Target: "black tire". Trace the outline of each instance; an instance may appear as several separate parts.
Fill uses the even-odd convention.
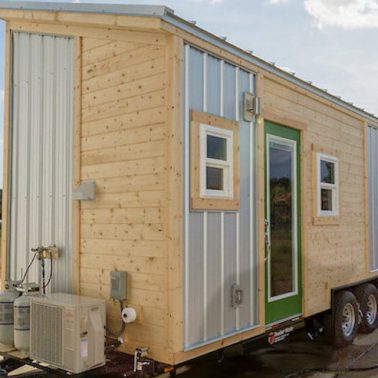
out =
[[[337,293],[335,297],[335,302],[333,312],[332,324],[333,332],[333,344],[337,347],[343,347],[348,345],[352,343],[357,333],[358,327],[358,306],[357,301],[355,296],[352,292],[348,291],[342,291]]]
[[[360,306],[360,310],[362,315],[361,321],[358,327],[358,331],[362,333],[370,333],[374,331],[377,327],[378,319],[377,304],[378,306],[378,289],[372,284],[365,284],[356,288],[354,292],[356,299]]]

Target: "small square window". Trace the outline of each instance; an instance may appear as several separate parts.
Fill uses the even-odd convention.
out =
[[[239,209],[239,179],[239,124],[237,121],[215,116],[211,114],[194,111],[191,111],[190,136],[190,185],[191,209],[196,210],[230,211]]]
[[[318,216],[337,216],[339,211],[338,206],[339,199],[338,198],[339,193],[338,184],[338,159],[334,157],[320,153],[317,153],[317,169],[318,173],[317,175],[318,179],[317,186],[318,196],[317,200]]]
[[[233,198],[233,183],[234,179],[233,172],[233,135],[232,131],[204,124],[200,124],[201,152],[200,150],[201,173],[200,194],[202,198]]]

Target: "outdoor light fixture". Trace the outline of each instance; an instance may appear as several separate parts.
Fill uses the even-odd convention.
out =
[[[255,116],[259,115],[260,111],[260,99],[252,94],[251,92],[244,92],[243,99],[243,116],[244,120],[248,122],[252,122],[253,118],[253,116]]]

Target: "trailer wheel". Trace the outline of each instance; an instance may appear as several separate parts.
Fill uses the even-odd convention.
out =
[[[371,333],[376,329],[378,320],[378,291],[376,287],[372,284],[365,284],[358,287],[355,291],[355,295],[358,302],[360,306],[360,310],[362,314],[362,318],[360,323],[358,329],[361,333]]]
[[[351,344],[355,337],[357,333],[358,323],[358,307],[356,298],[352,292],[348,291],[342,291],[336,294],[335,302],[335,306],[333,314],[333,328],[334,336],[333,341],[335,346],[342,347]]]

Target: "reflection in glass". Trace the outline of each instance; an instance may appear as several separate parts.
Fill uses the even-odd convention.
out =
[[[207,158],[209,158],[221,160],[226,161],[227,159],[227,140],[224,138],[218,137],[211,135],[207,135]]]
[[[323,189],[322,187],[321,192],[321,210],[324,211],[331,211],[333,210],[332,206],[332,190],[330,189]]]
[[[210,190],[223,190],[223,170],[222,168],[210,167],[206,167],[206,188]]]
[[[275,142],[269,142],[269,162],[270,224],[271,240],[270,263],[270,285],[271,297],[282,295],[294,291],[293,276],[294,276],[293,265],[293,234],[293,182],[294,178],[293,163],[293,147]]]
[[[322,183],[335,184],[335,164],[332,162],[321,160],[321,181]]]

